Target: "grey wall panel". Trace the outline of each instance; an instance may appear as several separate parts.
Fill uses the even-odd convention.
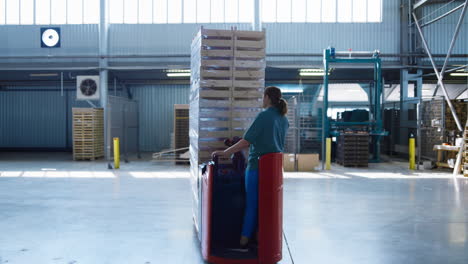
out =
[[[98,54],[98,26],[93,24],[86,24],[82,25],[60,25],[61,31],[61,48],[41,48],[40,35],[40,27],[48,27],[44,25],[4,25],[0,26],[0,36],[2,36],[2,40],[0,43],[0,55],[5,56],[40,56],[67,55],[94,55]],[[62,61],[70,63],[84,61],[78,59],[68,60]],[[17,61],[9,60],[6,61],[2,60],[2,62],[30,62],[21,60]],[[47,60],[48,63],[53,60]]]
[[[173,131],[173,104],[188,104],[189,100],[189,85],[131,85],[131,89],[135,100],[138,101],[140,128],[140,151],[158,151],[170,148],[170,135]]]
[[[111,54],[122,55],[145,54],[169,55],[174,54],[184,54],[189,55],[191,42],[194,37],[202,25],[198,24],[141,24],[137,25],[131,24],[111,24],[109,33],[110,39],[110,48]],[[208,28],[229,29],[233,26],[246,30],[250,29],[250,24],[209,24],[204,26]]]
[[[65,109],[66,101],[66,96],[62,97],[59,91],[55,90],[45,91],[47,90],[36,91],[33,90],[29,91],[0,91],[0,147],[5,148],[65,148],[66,144],[66,113]]]
[[[76,93],[73,86],[68,85],[62,97],[58,86],[52,87],[7,87],[8,91],[0,91],[0,148],[63,148],[72,149],[72,107],[91,107],[87,102],[76,100]],[[135,85],[130,88],[139,105],[140,125],[140,147],[142,151],[156,151],[170,147],[170,135],[173,131],[173,105],[188,103],[189,85]],[[21,91],[11,91],[11,89],[21,89]]]
[[[0,148],[51,148],[72,149],[72,107],[91,107],[86,101],[77,101],[74,86],[68,85],[66,86],[62,97],[59,84],[55,86],[42,87],[34,86],[22,86],[6,87],[9,91],[0,91]]]
[[[425,36],[432,53],[437,54],[446,54],[448,50],[450,42],[453,36],[455,28],[461,13],[461,8],[459,10],[444,18],[434,23],[423,28],[423,32]],[[441,15],[459,5],[463,2],[459,1],[456,1],[448,4],[447,3],[426,5],[422,9],[422,14],[418,17],[423,18],[420,22],[425,23]],[[468,19],[465,17],[456,43],[454,47],[453,54],[468,54]],[[460,60],[468,61],[466,58]]]
[[[377,49],[384,53],[398,53],[400,33],[399,24],[399,1],[393,0],[383,0],[383,23],[267,23],[263,25],[266,29],[267,33],[267,53],[322,53],[324,49],[329,46],[333,46],[338,50],[349,50],[347,49],[370,51]]]

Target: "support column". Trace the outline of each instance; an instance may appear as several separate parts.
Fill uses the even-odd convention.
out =
[[[100,0],[100,12],[99,35],[99,53],[100,57],[99,62],[100,89],[100,105],[104,110],[104,151],[105,159],[109,161],[111,154],[110,133],[110,129],[108,107],[108,59],[104,56],[108,55],[108,21],[107,17],[108,13],[107,11],[108,7],[108,0]]]
[[[260,5],[260,1],[262,0],[254,0],[254,19],[252,22],[252,30],[256,31],[260,31],[262,30],[261,26],[261,16],[260,11],[261,13]]]

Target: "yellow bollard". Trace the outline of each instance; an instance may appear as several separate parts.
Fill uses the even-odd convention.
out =
[[[415,138],[411,137],[413,136],[411,134],[409,141],[409,169],[411,170],[415,170],[416,166],[415,165]]]
[[[331,168],[331,138],[327,138],[326,141],[326,165],[325,169],[328,170],[332,169]]]
[[[114,137],[113,139],[114,147],[114,169],[119,169],[120,165],[120,154],[119,143],[119,139],[118,137]]]

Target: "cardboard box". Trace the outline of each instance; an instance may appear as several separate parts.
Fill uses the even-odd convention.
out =
[[[319,154],[297,154],[296,157],[298,165],[298,171],[303,172],[307,172],[314,171],[319,165]]]
[[[296,157],[296,155],[294,154],[290,154],[284,153],[283,156],[283,165],[284,171],[289,172],[295,171]]]

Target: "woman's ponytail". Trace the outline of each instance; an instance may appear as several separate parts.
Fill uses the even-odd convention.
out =
[[[277,107],[279,110],[281,115],[286,115],[288,111],[287,104],[286,100],[285,100],[282,98],[280,98],[278,103]]]
[[[285,116],[288,110],[287,107],[287,102],[282,98],[282,94],[280,89],[274,86],[270,86],[265,88],[265,94],[266,96],[267,94],[271,101],[272,105],[276,107],[280,112],[281,115]]]

